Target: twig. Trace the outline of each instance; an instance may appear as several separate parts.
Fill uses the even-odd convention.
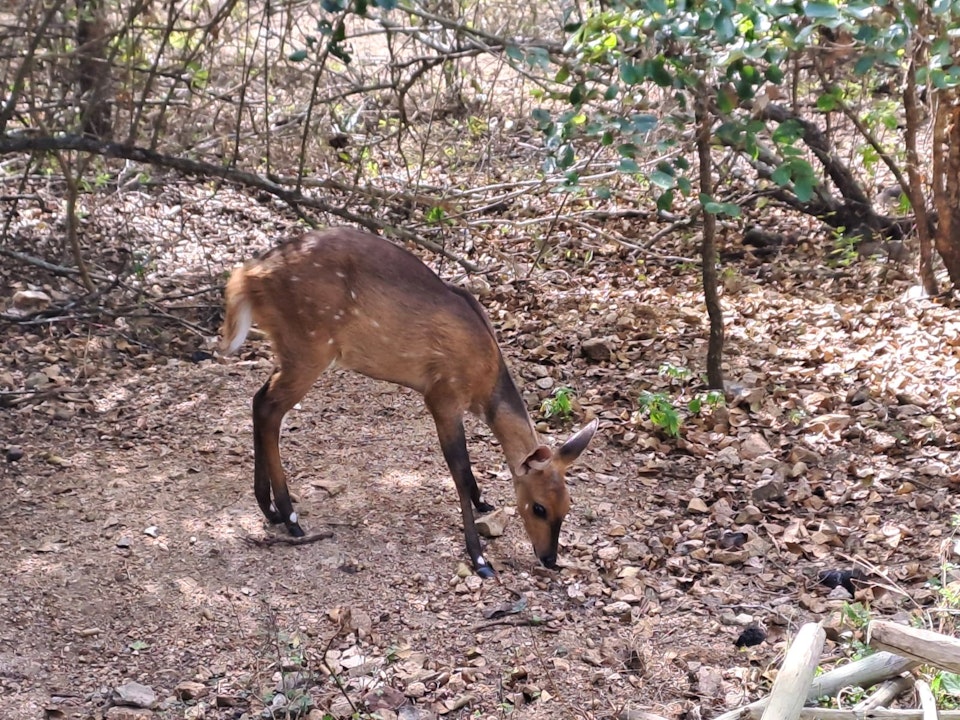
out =
[[[266,547],[278,545],[292,545],[296,546],[310,544],[322,540],[332,538],[334,533],[328,530],[297,538],[290,536],[268,536],[261,538],[245,535],[240,538],[246,543],[258,547]]]

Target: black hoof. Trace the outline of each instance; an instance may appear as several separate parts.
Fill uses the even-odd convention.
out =
[[[484,579],[490,579],[494,578],[496,574],[493,569],[493,568],[488,565],[483,565],[478,567],[476,571],[478,576]]]
[[[305,533],[299,525],[298,523],[287,523],[287,528],[291,536],[299,538],[300,537],[304,537]]]
[[[489,512],[495,509],[494,505],[482,501],[476,505],[476,510],[481,513]]]
[[[284,520],[277,511],[264,511],[263,513],[265,517],[267,522],[272,525],[282,524]]]

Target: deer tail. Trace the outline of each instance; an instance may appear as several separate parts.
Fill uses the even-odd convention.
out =
[[[222,332],[221,351],[227,354],[237,351],[244,341],[252,325],[252,307],[246,285],[246,269],[242,267],[233,271],[225,289],[225,302],[226,308]]]

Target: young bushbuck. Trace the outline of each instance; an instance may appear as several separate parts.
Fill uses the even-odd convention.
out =
[[[233,272],[227,284],[223,347],[229,353],[240,348],[254,320],[269,336],[279,366],[253,398],[254,456],[254,491],[261,510],[271,523],[283,522],[292,536],[304,536],[292,505],[280,459],[279,438],[282,418],[302,398],[324,370],[336,364],[372,378],[393,382],[421,392],[436,424],[441,448],[459,494],[467,550],[480,577],[493,577],[494,571],[482,554],[473,511],[488,512],[471,469],[462,419],[466,410],[482,416],[500,442],[513,477],[518,510],[540,563],[555,569],[560,529],[570,505],[564,471],[585,449],[598,427],[596,419],[554,451],[540,443],[523,401],[504,362],[491,325],[478,301],[467,292],[446,283],[412,254],[376,236],[352,229],[341,228],[309,233],[276,248]]]

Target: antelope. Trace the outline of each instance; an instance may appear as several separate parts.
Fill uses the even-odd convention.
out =
[[[555,450],[541,444],[523,400],[504,361],[491,324],[481,305],[469,292],[444,282],[413,254],[377,236],[345,227],[303,234],[234,270],[226,286],[222,348],[229,354],[238,350],[255,321],[270,339],[277,364],[273,374],[253,398],[254,492],[260,509],[270,523],[284,523],[292,537],[304,536],[291,500],[281,462],[279,440],[282,418],[301,400],[323,371],[335,365],[419,391],[434,419],[441,449],[459,496],[467,552],[478,575],[489,579],[496,574],[482,553],[474,515],[494,509],[483,500],[468,457],[463,418],[467,410],[483,418],[498,439],[512,475],[519,514],[540,563],[556,570],[560,527],[571,506],[564,473],[586,448],[598,427],[595,419]]]

